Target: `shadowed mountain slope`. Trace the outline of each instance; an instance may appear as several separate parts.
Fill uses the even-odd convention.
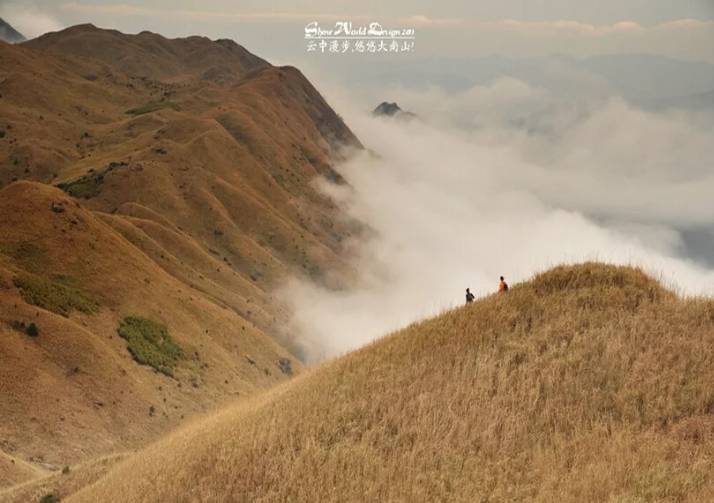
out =
[[[17,43],[22,42],[26,40],[24,36],[8,23],[1,18],[0,19],[0,41],[4,41],[10,43]]]
[[[403,330],[309,372],[272,391],[173,434],[117,466],[101,480],[67,500],[73,502],[106,501],[119,494],[126,502],[179,501],[711,501],[714,496],[712,473],[714,452],[714,301],[678,298],[638,270],[591,263],[553,269],[511,289],[508,294],[491,296]]]

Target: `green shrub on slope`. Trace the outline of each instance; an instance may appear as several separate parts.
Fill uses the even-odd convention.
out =
[[[62,315],[67,316],[74,310],[89,314],[96,312],[100,305],[87,293],[74,286],[42,276],[34,274],[25,273],[15,278],[14,283],[20,289],[22,296],[26,302]]]
[[[119,323],[118,334],[128,342],[128,349],[136,361],[141,364],[148,365],[165,375],[172,376],[176,365],[183,357],[183,350],[172,339],[166,327],[162,324],[145,318],[131,316],[125,318]]]

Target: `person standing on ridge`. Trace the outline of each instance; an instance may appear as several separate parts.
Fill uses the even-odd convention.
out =
[[[473,302],[475,297],[473,297],[475,296],[471,293],[469,288],[467,288],[466,291],[466,303],[469,304]]]
[[[499,288],[498,289],[499,293],[507,293],[509,289],[508,285],[505,281],[503,276],[500,276]]]

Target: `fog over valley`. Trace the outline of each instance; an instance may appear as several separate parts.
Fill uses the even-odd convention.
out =
[[[366,103],[353,103],[349,90],[336,84],[324,92],[369,150],[337,167],[350,187],[322,183],[322,189],[336,199],[350,215],[366,223],[375,233],[352,243],[359,283],[343,291],[328,290],[309,283],[294,281],[286,288],[286,297],[293,303],[295,328],[304,336],[305,351],[315,360],[334,355],[359,346],[391,330],[462,303],[466,286],[479,296],[495,292],[500,274],[513,284],[554,265],[593,260],[640,266],[686,296],[714,293],[714,246],[713,202],[714,116],[712,109],[644,108],[614,93],[563,93],[506,76],[462,91],[395,86],[377,91],[418,118],[372,117]]]

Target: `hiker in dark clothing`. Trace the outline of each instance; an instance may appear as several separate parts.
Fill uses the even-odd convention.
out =
[[[466,303],[468,304],[473,302],[475,297],[474,296],[470,291],[470,290],[468,287],[466,290]]]
[[[509,289],[508,285],[505,281],[503,276],[500,276],[499,289],[498,288],[499,293],[507,293]]]

